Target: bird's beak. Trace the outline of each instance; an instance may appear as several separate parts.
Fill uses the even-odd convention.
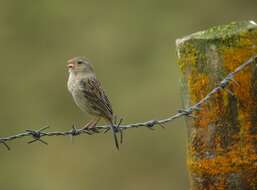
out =
[[[73,63],[69,63],[67,66],[67,68],[71,69],[74,68],[74,64]]]

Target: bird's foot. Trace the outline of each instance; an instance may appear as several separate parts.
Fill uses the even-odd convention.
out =
[[[95,128],[99,120],[99,119],[95,120],[92,120],[85,125],[82,129],[84,130],[91,131],[89,130],[94,131],[97,129]]]

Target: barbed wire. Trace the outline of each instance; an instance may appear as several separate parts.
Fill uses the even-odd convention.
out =
[[[183,116],[192,117],[196,116],[192,115],[194,111],[199,111],[202,105],[206,103],[213,95],[220,91],[224,90],[228,92],[229,94],[234,95],[231,91],[226,88],[230,82],[234,82],[234,83],[239,85],[237,81],[234,80],[234,76],[241,71],[250,64],[257,63],[257,55],[254,55],[244,63],[237,67],[234,71],[230,73],[213,89],[203,98],[198,102],[187,108],[179,110],[173,115],[167,118],[158,120],[151,120],[144,122],[135,123],[123,125],[121,125],[122,119],[115,123],[116,132],[120,132],[121,136],[121,144],[123,140],[123,131],[129,129],[134,128],[145,127],[152,130],[156,126],[165,127],[164,124],[170,122]],[[11,149],[7,142],[26,137],[30,137],[33,139],[27,143],[29,144],[33,143],[37,141],[47,145],[49,144],[46,141],[42,139],[43,137],[64,136],[68,136],[73,137],[85,134],[92,135],[98,133],[104,133],[108,132],[112,127],[108,125],[97,126],[93,128],[76,128],[74,124],[71,129],[66,131],[58,131],[46,132],[45,130],[49,128],[49,125],[37,130],[28,129],[23,132],[11,136],[5,137],[0,137],[0,143],[2,144],[9,150]]]

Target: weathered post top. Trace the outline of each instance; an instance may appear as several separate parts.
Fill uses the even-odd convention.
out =
[[[196,113],[196,119],[187,119],[188,133],[188,165],[190,172],[192,190],[213,189],[245,190],[252,189],[257,189],[257,64],[253,64],[242,71],[234,78],[236,82],[231,82],[229,86],[215,95],[200,111]],[[178,63],[183,74],[183,96],[185,107],[193,104],[199,101],[223,79],[228,74],[251,57],[257,54],[257,24],[252,21],[244,21],[242,22],[234,22],[230,24],[211,28],[209,30],[198,32],[183,38],[176,41],[177,45]]]

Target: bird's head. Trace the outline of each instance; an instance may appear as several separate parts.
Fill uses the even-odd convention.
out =
[[[94,72],[93,69],[92,65],[83,57],[76,57],[74,58],[73,58],[69,60],[68,59],[68,64],[67,66],[69,70],[69,72],[72,72],[76,74],[78,73],[82,73],[89,74]]]

